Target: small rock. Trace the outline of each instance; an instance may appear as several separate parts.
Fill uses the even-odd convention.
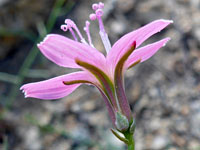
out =
[[[96,108],[96,101],[92,100],[88,100],[86,101],[82,104],[80,105],[82,105],[81,108],[83,109],[84,113],[85,111],[90,112]]]
[[[31,128],[25,131],[24,134],[25,132],[24,137],[25,147],[30,150],[38,150],[42,148],[41,141],[39,137],[39,131],[37,127],[31,127]]]
[[[188,105],[183,105],[181,108],[181,113],[185,116],[189,114],[190,113],[190,109]]]
[[[189,148],[194,149],[194,150],[198,148],[199,146],[200,148],[200,144],[199,141],[194,141],[196,140],[192,141],[189,141]]]
[[[117,3],[118,8],[123,12],[125,13],[131,10],[131,8],[132,10],[134,6],[135,0],[118,0]]]
[[[107,115],[108,115],[105,109],[104,111],[100,111],[91,113],[87,113],[83,115],[83,118],[88,121],[91,125],[98,126],[103,126],[108,123]]]
[[[195,112],[192,114],[190,119],[191,121],[190,120],[191,131],[193,135],[198,137],[199,139],[200,137],[200,127],[199,129],[200,125],[200,111],[198,112],[199,111]]]
[[[169,141],[167,137],[163,136],[158,136],[154,138],[152,145],[152,149],[157,149],[155,150],[159,149],[162,149],[166,147],[169,143]]]
[[[71,150],[71,143],[67,142],[69,141],[64,140],[60,141],[59,139],[59,143],[53,144],[53,146],[50,146],[52,147],[48,150]]]
[[[112,32],[118,35],[122,34],[125,30],[126,28],[126,24],[125,26],[124,22],[118,21],[113,21],[111,24],[111,28]]]
[[[176,135],[177,134],[173,134],[172,137],[172,138],[174,142],[174,144],[175,142],[177,146],[178,145],[180,147],[185,147],[186,141],[185,137]]]

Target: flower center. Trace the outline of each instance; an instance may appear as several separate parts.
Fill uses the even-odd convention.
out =
[[[92,9],[96,12],[89,15],[90,20],[93,21],[97,19],[99,24],[99,33],[104,46],[107,53],[108,53],[111,48],[111,46],[110,41],[106,32],[104,26],[102,19],[103,13],[104,3],[100,2],[97,4],[93,4],[92,7]],[[61,29],[66,32],[67,31],[69,30],[71,33],[75,41],[78,41],[78,37],[77,39],[76,35],[77,34],[80,39],[81,42],[85,44],[90,45],[92,47],[94,47],[90,33],[89,29],[90,23],[89,21],[86,21],[85,25],[84,30],[86,33],[88,40],[88,44],[86,41],[83,37],[81,33],[76,25],[72,20],[68,19],[66,19],[65,22],[65,24],[61,26]],[[74,33],[76,32],[76,34]]]

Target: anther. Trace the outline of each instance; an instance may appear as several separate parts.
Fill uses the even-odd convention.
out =
[[[65,19],[65,23],[67,24],[69,28],[74,28],[75,24],[72,20],[68,19]]]
[[[65,32],[68,30],[68,26],[66,25],[61,25],[61,29]]]
[[[61,29],[65,32],[69,29],[69,30],[71,33],[75,41],[79,41],[78,40],[72,28],[72,24],[70,23],[66,24],[68,25],[61,25]]]
[[[99,5],[98,5],[100,9],[103,9],[104,7],[104,3],[100,2],[99,1]]]
[[[88,21],[86,21],[86,26],[89,26],[90,24],[90,22]]]
[[[91,18],[89,19],[93,21],[96,20],[97,17],[96,14],[90,14],[89,18]]]
[[[96,12],[95,12],[97,17],[99,17],[103,16],[103,12],[102,9],[97,9]]]
[[[75,23],[71,20],[70,19],[66,19],[65,22],[68,26],[69,29],[73,28],[75,30],[79,37],[82,43],[87,44],[87,43],[83,37]],[[71,31],[71,30],[70,29],[70,31]]]
[[[97,10],[99,7],[99,5],[97,4],[93,4],[92,7],[93,10]]]

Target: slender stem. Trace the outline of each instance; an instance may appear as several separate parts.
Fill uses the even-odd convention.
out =
[[[129,150],[135,150],[135,144],[133,134],[129,132],[125,133],[124,134],[125,137],[128,141],[128,145],[127,143],[128,149]]]
[[[50,15],[49,16],[46,26],[47,33],[51,32],[51,31],[54,26],[56,22],[56,20],[59,15],[61,11],[61,9],[63,5],[65,2],[65,0],[57,0],[55,3]]]

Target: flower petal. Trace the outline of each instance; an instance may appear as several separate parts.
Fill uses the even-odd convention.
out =
[[[165,46],[165,45],[170,39],[171,38],[166,38],[164,39],[159,41],[148,45],[141,48],[135,50],[129,57],[125,64],[125,67],[126,69],[130,67],[139,60],[140,60],[140,62],[146,61],[148,59],[156,53],[161,47]]]
[[[88,45],[77,42],[70,39],[66,37],[59,35],[53,34],[49,34],[44,40],[44,41],[39,44],[38,43],[38,47],[43,54],[49,59],[60,66],[72,68],[80,68],[80,66],[76,64],[75,59],[76,58],[78,58],[85,61],[85,62],[102,67],[103,67],[105,62],[105,58],[104,55],[97,50]]]
[[[66,85],[63,83],[64,81],[81,80],[87,80],[93,83],[96,81],[94,79],[88,72],[82,71],[78,72],[60,76],[47,80],[39,82],[31,83],[23,85],[20,89],[21,91],[22,89],[25,94],[25,97],[30,97],[42,99],[58,99],[68,95],[73,92],[76,88],[78,88],[81,84]]]
[[[114,44],[112,48],[109,52],[107,58],[107,62],[108,64],[112,64],[112,67],[113,69],[123,54],[127,51],[129,46],[134,42],[136,42],[136,48],[139,46],[147,39],[151,36],[158,32],[159,32],[163,29],[168,25],[174,21],[169,20],[165,20],[161,19],[152,22],[140,28],[125,35],[121,38]]]

